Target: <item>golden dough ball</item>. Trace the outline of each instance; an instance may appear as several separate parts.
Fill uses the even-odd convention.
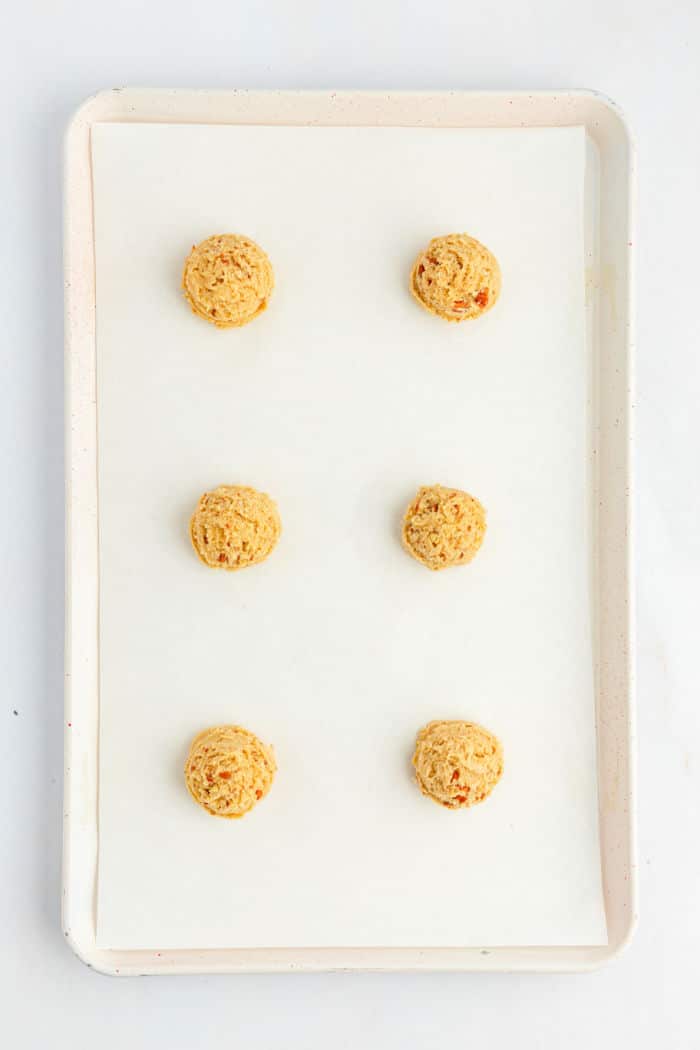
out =
[[[428,311],[451,322],[458,322],[479,317],[495,305],[501,291],[501,271],[495,256],[477,240],[464,233],[435,237],[418,256],[411,271],[410,288],[415,299]]]
[[[211,815],[232,819],[243,817],[270,791],[277,768],[272,748],[264,743],[250,731],[237,725],[226,725],[205,729],[193,739],[185,766],[185,779],[188,790],[193,799]]]
[[[451,809],[466,808],[485,800],[498,782],[503,772],[503,750],[500,741],[490,732],[477,724],[465,721],[432,721],[418,732],[413,762],[416,779],[422,793],[443,806]]]
[[[193,247],[185,263],[182,281],[184,293],[194,313],[220,328],[240,327],[248,323],[265,310],[274,286],[274,275],[270,260],[262,248],[249,238],[236,234],[221,234],[210,237]]]
[[[405,513],[402,534],[404,547],[414,558],[433,571],[466,564],[472,560],[482,545],[486,529],[486,511],[476,498],[461,490],[437,485],[421,487]]]
[[[223,485],[201,496],[190,522],[190,538],[195,551],[202,562],[212,568],[236,571],[264,561],[274,549],[281,533],[281,523],[277,506],[268,495],[250,487]]]

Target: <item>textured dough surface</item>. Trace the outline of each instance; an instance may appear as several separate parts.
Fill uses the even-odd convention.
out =
[[[188,790],[193,799],[211,815],[232,819],[244,816],[270,791],[276,769],[273,750],[245,728],[233,724],[205,729],[196,736],[192,742],[185,767],[185,779]]]
[[[184,293],[194,313],[220,328],[239,327],[248,323],[265,310],[274,285],[274,277],[270,260],[264,251],[251,239],[237,234],[219,234],[211,237],[194,246],[185,263],[182,281]]]
[[[456,809],[469,807],[486,799],[501,777],[503,770],[503,751],[500,741],[486,729],[474,723],[463,721],[432,721],[418,732],[413,762],[416,779],[422,793],[447,808]]]
[[[281,523],[276,504],[268,495],[250,487],[224,485],[202,494],[190,522],[190,538],[195,551],[202,562],[209,567],[235,571],[264,561],[274,549],[281,532]]]
[[[481,503],[474,497],[463,491],[438,485],[421,487],[405,513],[402,534],[404,547],[411,555],[431,570],[436,571],[453,566],[466,564],[472,560],[482,545],[486,529],[486,512]]]
[[[410,286],[414,298],[430,312],[452,322],[457,322],[478,317],[492,308],[499,297],[501,286],[501,271],[495,256],[480,242],[465,233],[434,238],[418,256],[411,271]]]

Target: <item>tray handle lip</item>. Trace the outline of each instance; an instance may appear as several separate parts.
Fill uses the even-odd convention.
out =
[[[219,88],[142,87],[135,84],[117,87],[100,89],[87,96],[75,106],[66,123],[64,137],[64,151],[73,136],[100,119],[114,120],[116,116],[107,114],[108,100],[118,97],[121,103],[138,102],[145,97],[162,100],[179,96],[221,97],[226,96],[273,98],[282,94],[295,96],[301,99],[319,99],[344,101],[359,96],[384,100],[403,99],[449,98],[457,96],[498,100],[535,99],[587,99],[613,117],[631,150],[636,151],[636,137],[626,110],[606,93],[594,88],[577,88],[527,89],[523,88],[501,89],[392,89],[384,91],[372,88],[362,89],[345,88],[336,90],[332,88],[316,89],[302,88],[284,92],[270,88]],[[124,119],[128,119],[127,114],[118,114]]]

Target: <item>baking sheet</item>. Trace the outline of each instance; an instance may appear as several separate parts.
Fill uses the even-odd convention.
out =
[[[583,337],[583,129],[473,130],[201,127],[101,125],[93,129],[96,242],[100,539],[100,833],[97,928],[100,947],[155,947],[604,944],[598,843],[589,587],[589,357]],[[278,285],[269,313],[242,331],[219,332],[190,315],[178,292],[181,263],[192,242],[222,230],[241,230],[260,240],[273,259]],[[274,791],[253,816],[235,824],[207,819],[187,798],[180,774],[189,739],[200,726],[238,720],[275,744],[280,768]],[[423,799],[411,784],[408,763],[416,727],[434,717],[472,717],[496,731],[504,742],[507,772],[488,804],[463,813],[447,813]],[[487,318],[473,324],[444,326],[411,303],[405,282],[414,254],[434,233],[466,228],[494,249],[505,271],[503,300]],[[278,549],[264,566],[236,575],[208,573],[188,549],[187,518],[201,490],[228,480],[270,490],[280,505],[285,533]],[[401,511],[419,484],[433,481],[465,487],[480,497],[489,510],[489,536],[471,567],[434,576],[407,558],[396,541]]]

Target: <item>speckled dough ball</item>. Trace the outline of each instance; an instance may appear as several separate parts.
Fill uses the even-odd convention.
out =
[[[486,729],[474,723],[463,721],[432,721],[418,732],[413,762],[416,779],[422,793],[443,806],[450,809],[467,808],[486,799],[501,777],[503,770],[503,751],[500,741]]]
[[[486,529],[486,511],[478,500],[464,491],[439,485],[421,487],[405,513],[402,534],[404,547],[414,558],[433,571],[468,563],[472,560],[482,545]]]
[[[190,522],[190,538],[195,551],[202,562],[209,567],[234,571],[265,561],[274,548],[281,534],[281,523],[276,504],[268,495],[249,487],[223,485],[201,496]]]
[[[411,272],[410,287],[414,298],[428,311],[449,321],[457,322],[478,317],[492,308],[499,297],[501,286],[501,271],[495,256],[480,242],[466,234],[451,234],[433,239],[425,250],[420,253]]]
[[[211,815],[232,819],[243,817],[269,792],[276,772],[276,765],[272,748],[262,742],[251,732],[240,726],[228,725],[209,728],[199,733],[192,742],[185,767],[185,779],[188,790],[193,799]]]
[[[248,323],[266,309],[274,284],[274,277],[270,260],[264,251],[251,239],[237,234],[223,234],[210,237],[193,248],[185,263],[182,282],[184,293],[194,313],[220,328],[240,327]]]

